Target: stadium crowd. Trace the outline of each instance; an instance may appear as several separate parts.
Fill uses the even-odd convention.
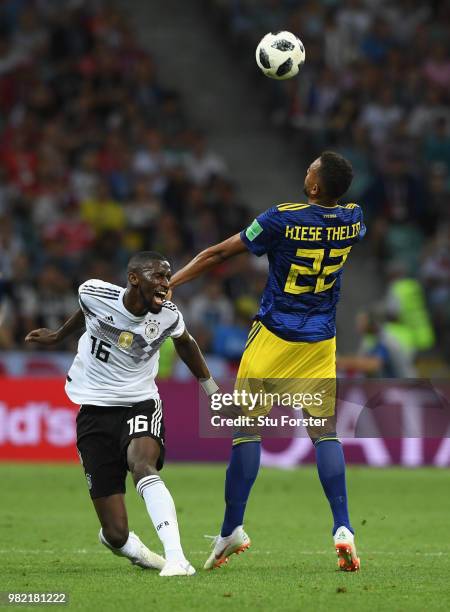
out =
[[[23,334],[36,327],[57,328],[77,307],[76,288],[89,277],[125,284],[124,268],[129,256],[137,250],[150,249],[165,253],[175,271],[200,249],[239,230],[251,219],[251,212],[242,204],[222,158],[209,149],[205,134],[189,122],[178,92],[165,89],[158,79],[152,58],[136,41],[136,37],[124,15],[105,2],[34,0],[6,0],[0,6],[0,262],[3,324],[0,339],[1,349],[24,349]],[[201,283],[191,284],[177,291],[176,300],[204,349],[230,359],[239,357],[264,276],[263,272],[248,276],[249,258],[242,257]],[[70,343],[58,348],[74,348]]]
[[[141,47],[126,17],[109,2],[78,0],[5,0],[0,6],[0,274],[1,317],[0,349],[23,349],[23,335],[33,327],[56,327],[77,307],[76,288],[84,279],[97,277],[124,285],[124,266],[130,254],[142,248],[164,252],[175,271],[198,250],[241,229],[253,214],[241,201],[223,158],[209,148],[206,135],[189,120],[178,92],[163,88],[151,55]],[[263,33],[283,27],[301,33],[308,55],[300,77],[284,84],[263,81],[271,93],[266,101],[271,120],[282,127],[303,160],[311,159],[325,147],[337,149],[353,161],[356,177],[348,197],[363,204],[370,231],[368,237],[386,285],[391,319],[402,315],[401,309],[411,301],[408,294],[397,291],[397,312],[392,316],[393,277],[413,280],[419,288],[423,286],[442,353],[450,344],[450,237],[448,204],[450,185],[450,61],[448,55],[448,2],[333,0],[205,0],[243,63],[248,62],[257,79],[252,50]],[[180,288],[175,296],[203,350],[233,361],[239,358],[265,279],[264,264],[244,255],[220,268],[212,277]],[[71,342],[61,348],[73,349]]]
[[[392,270],[402,269],[404,278],[416,279],[425,290],[427,305],[433,320],[439,347],[449,358],[450,300],[450,47],[450,3],[438,1],[388,0],[205,0],[205,4],[227,38],[238,61],[248,64],[249,73],[265,85],[258,88],[272,122],[281,127],[297,153],[304,160],[314,159],[323,148],[336,149],[352,161],[356,176],[347,199],[362,204],[369,229],[368,236],[379,274],[385,284],[388,303]],[[254,70],[254,49],[265,32],[284,29],[298,33],[306,48],[306,61],[298,78],[283,82],[268,82]]]

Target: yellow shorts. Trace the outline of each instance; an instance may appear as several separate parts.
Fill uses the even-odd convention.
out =
[[[261,322],[257,321],[252,326],[239,367],[235,390],[256,393],[262,389],[264,393],[264,399],[250,414],[241,403],[242,411],[253,416],[269,413],[280,394],[290,394],[294,399],[302,397],[293,407],[303,408],[315,418],[334,415],[336,396],[336,348],[335,337],[314,343],[286,341],[271,333]]]

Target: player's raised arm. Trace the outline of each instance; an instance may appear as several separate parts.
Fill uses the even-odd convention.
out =
[[[214,380],[211,376],[205,360],[195,340],[190,334],[186,328],[182,335],[179,338],[173,337],[174,346],[179,356],[193,374],[199,381],[207,395],[211,395],[217,391],[218,387]]]
[[[236,234],[222,242],[207,248],[194,257],[188,264],[174,274],[171,279],[170,284],[171,288],[178,286],[196,278],[205,272],[233,256],[237,255],[246,251],[246,247],[239,234]]]
[[[85,324],[85,318],[81,309],[79,309],[57,330],[51,330],[47,328],[40,328],[29,332],[25,338],[25,342],[34,342],[47,346],[56,344],[62,341],[69,336],[83,328]]]

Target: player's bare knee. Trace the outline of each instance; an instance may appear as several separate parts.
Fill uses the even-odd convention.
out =
[[[157,442],[153,439],[149,437],[141,437],[132,440],[128,447],[127,456],[128,466],[133,478],[135,485],[144,477],[158,474],[157,465],[161,450]]]
[[[308,435],[313,442],[328,435],[336,436],[336,419],[335,415],[325,418],[321,418],[322,424],[317,426],[313,425],[306,427]],[[304,410],[304,416],[308,419],[311,415]]]
[[[134,482],[136,484],[143,478],[147,476],[154,475],[158,475],[158,471],[156,467],[156,458],[154,461],[146,459],[144,460],[139,460],[132,464],[130,467],[131,474]]]

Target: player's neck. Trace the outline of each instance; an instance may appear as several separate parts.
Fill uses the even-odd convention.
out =
[[[136,317],[140,317],[146,315],[148,311],[147,307],[144,303],[140,295],[131,289],[127,287],[123,296],[123,304],[128,311]]]
[[[332,208],[337,206],[338,205],[337,201],[323,200],[325,199],[317,198],[309,198],[308,200],[308,204],[316,205],[327,208]]]

